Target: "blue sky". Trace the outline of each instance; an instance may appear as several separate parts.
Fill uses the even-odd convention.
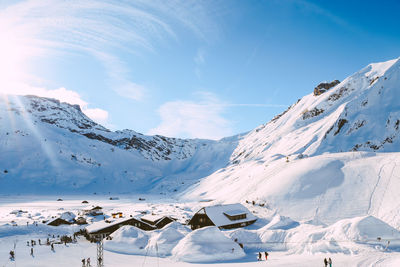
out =
[[[56,98],[81,105],[87,115],[114,130],[128,128],[146,134],[160,134],[174,137],[207,138],[215,139],[248,131],[266,122],[303,96],[310,93],[319,82],[344,78],[370,63],[389,60],[400,56],[400,1],[255,1],[144,1],[53,1],[49,0],[11,1],[0,2],[0,57],[4,59],[0,65],[0,92],[11,94],[34,94]]]

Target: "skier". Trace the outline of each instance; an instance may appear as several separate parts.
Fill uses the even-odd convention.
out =
[[[15,259],[15,255],[13,250],[11,250],[10,253],[10,260],[14,261],[13,260]]]
[[[90,262],[90,258],[88,258],[86,262],[87,262],[87,267],[91,267]]]
[[[258,252],[258,261],[261,261],[262,260],[262,256],[261,252]]]
[[[51,243],[51,249],[54,253],[54,245],[55,244]]]
[[[41,245],[41,240],[39,238],[39,245]]]
[[[327,259],[325,257],[324,259],[324,266],[327,267],[328,263]]]
[[[31,249],[31,252],[30,254],[33,258],[33,252],[34,254],[33,250],[33,246]]]
[[[328,260],[329,267],[332,267],[332,261],[330,257]]]
[[[82,267],[85,267],[85,259],[86,258],[82,259]]]
[[[265,260],[267,260],[268,254],[269,256],[268,252],[265,252]]]

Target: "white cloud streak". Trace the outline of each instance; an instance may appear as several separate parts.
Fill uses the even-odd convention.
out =
[[[212,139],[216,140],[233,134],[232,122],[223,116],[228,108],[237,107],[273,108],[287,107],[289,105],[269,104],[242,104],[228,103],[220,100],[215,94],[208,92],[197,92],[195,95],[196,101],[192,100],[179,100],[167,102],[160,106],[158,110],[161,119],[161,123],[147,133],[152,135],[157,134],[174,137],[191,138],[197,138]]]
[[[0,29],[2,41],[13,38],[20,49],[14,51],[23,51],[27,53],[18,57],[19,65],[14,68],[19,69],[25,63],[35,57],[63,55],[67,53],[87,53],[97,58],[106,67],[110,81],[110,86],[116,90],[119,94],[135,100],[141,100],[146,93],[144,86],[133,81],[123,59],[119,56],[118,51],[124,50],[129,53],[140,53],[141,50],[154,51],[154,44],[171,40],[179,40],[176,29],[182,28],[191,32],[200,39],[208,41],[212,32],[216,32],[217,27],[213,25],[205,3],[172,0],[168,1],[157,0],[151,1],[144,0],[128,1],[105,1],[101,0],[79,1],[26,0],[17,2],[9,1],[2,5],[7,7],[0,10]],[[135,94],[120,94],[121,91],[125,92],[127,88],[135,88]],[[13,77],[13,81],[20,79],[23,74]],[[7,46],[0,49],[9,50]],[[0,77],[1,80],[9,77]]]
[[[202,92],[197,94],[201,100],[197,101],[184,101],[180,100],[168,102],[161,106],[158,111],[162,121],[156,128],[150,130],[148,134],[158,134],[168,136],[190,138],[219,139],[228,136],[232,134],[232,126],[230,121],[223,117],[223,114],[225,110],[224,103],[217,98],[213,93]]]

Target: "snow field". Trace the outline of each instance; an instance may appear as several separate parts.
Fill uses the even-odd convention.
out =
[[[315,222],[299,221],[280,215],[264,206],[247,204],[247,207],[259,217],[258,221],[249,227],[231,230],[219,230],[215,227],[207,227],[193,231],[177,222],[172,223],[159,230],[151,231],[143,231],[131,226],[124,226],[112,234],[112,240],[105,241],[105,258],[107,266],[129,266],[134,263],[140,266],[144,261],[146,266],[193,266],[210,263],[220,266],[255,266],[258,251],[266,251],[270,253],[269,265],[305,266],[301,262],[320,264],[324,257],[332,257],[335,262],[341,262],[343,266],[356,266],[360,262],[361,266],[371,266],[379,261],[382,267],[388,262],[393,263],[400,261],[399,244],[400,234],[397,230],[386,223],[372,216],[365,216],[341,220],[330,225],[315,224]],[[61,215],[70,212],[78,213],[81,202],[73,197],[64,197],[64,201],[41,201],[28,202],[21,197],[18,203],[10,203],[8,199],[1,198],[0,215],[2,223],[0,227],[0,258],[5,260],[4,266],[14,266],[8,259],[9,252],[16,241],[16,258],[19,266],[66,266],[79,265],[82,258],[92,257],[92,264],[96,254],[96,245],[80,238],[76,244],[56,245],[56,252],[52,253],[48,246],[35,246],[35,257],[29,256],[30,248],[26,246],[26,241],[40,238],[44,240],[50,235],[69,235],[78,230],[79,226],[66,226],[52,227],[39,223],[37,227],[31,223],[27,226],[25,220],[30,220],[28,214],[35,214],[39,209],[41,214],[46,216]],[[213,202],[201,203],[182,203],[168,202],[158,197],[154,197],[152,203],[145,203],[120,196],[119,200],[110,201],[97,195],[97,199],[89,199],[89,203],[95,203],[104,207],[107,214],[115,210],[145,211],[162,212],[166,214],[193,214],[201,204],[213,205]],[[17,227],[4,222],[11,219],[21,219]],[[18,207],[27,213],[12,212]],[[391,244],[386,248],[388,239]],[[238,244],[243,244],[243,250]]]

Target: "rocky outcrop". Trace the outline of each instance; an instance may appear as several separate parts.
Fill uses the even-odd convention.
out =
[[[340,83],[340,81],[339,80],[335,80],[329,83],[327,83],[325,82],[321,83],[314,88],[314,96],[316,96],[320,95],[333,87]]]

